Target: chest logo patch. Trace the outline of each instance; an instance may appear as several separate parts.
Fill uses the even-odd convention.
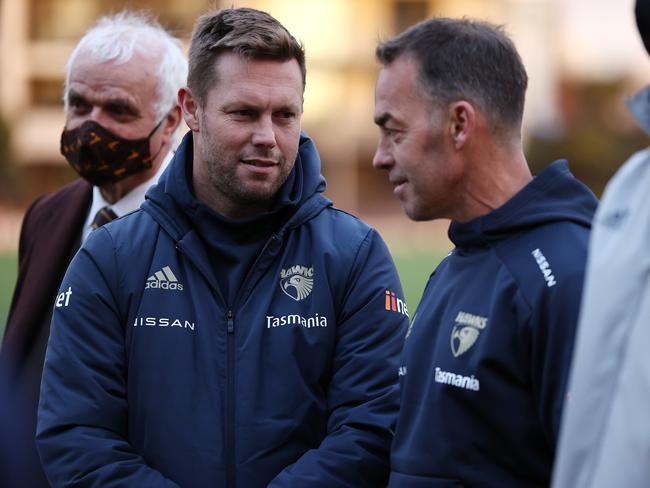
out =
[[[313,267],[307,267],[298,265],[294,265],[287,269],[282,269],[280,275],[280,286],[283,292],[288,296],[297,301],[300,301],[309,296],[313,287],[314,277],[313,279],[314,273]]]
[[[454,357],[460,356],[472,347],[482,331],[487,325],[488,318],[460,311],[455,320],[455,324],[452,329],[451,338],[451,349]]]

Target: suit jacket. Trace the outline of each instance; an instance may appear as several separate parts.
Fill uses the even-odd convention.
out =
[[[54,300],[70,260],[79,246],[82,228],[92,201],[92,186],[84,180],[78,179],[57,191],[38,198],[28,209],[23,220],[19,244],[19,263],[18,276],[7,321],[0,357],[0,402],[0,415],[7,414],[5,429],[0,421],[0,431],[4,432],[4,443],[0,443],[0,455],[4,462],[0,464],[0,485],[6,487],[20,486],[41,487],[49,486],[41,467],[34,443],[37,410],[41,377]]]
[[[92,198],[92,186],[84,180],[78,179],[55,192],[40,197],[28,208],[23,221],[19,245],[19,263],[18,276],[5,330],[2,352],[10,354],[17,368],[21,368],[23,361],[29,354],[42,331],[41,327],[48,327],[54,299],[63,276],[72,257],[79,246],[81,232]]]

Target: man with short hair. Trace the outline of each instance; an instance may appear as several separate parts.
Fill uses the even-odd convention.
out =
[[[0,361],[12,386],[6,389],[26,404],[31,426],[20,441],[30,445],[34,456],[32,474],[40,472],[34,441],[38,394],[52,311],[65,270],[75,252],[94,228],[111,219],[137,209],[144,199],[147,188],[157,181],[172,155],[172,142],[181,120],[177,91],[185,82],[187,63],[178,40],[163,29],[158,22],[142,13],[123,12],[117,15],[101,18],[80,40],[68,60],[64,92],[65,126],[61,138],[61,152],[82,178],[53,193],[40,197],[27,209],[21,230],[18,277],[6,327]],[[36,482],[27,482],[27,473],[16,473],[19,479],[31,486]]]
[[[547,486],[549,482],[580,300],[590,222],[597,203],[593,194],[570,174],[565,161],[556,161],[533,179],[521,148],[521,124],[527,76],[516,49],[501,29],[482,21],[435,18],[416,25],[378,47],[377,56],[382,65],[376,88],[375,120],[381,133],[373,165],[386,171],[406,214],[413,220],[452,219],[448,234],[455,247],[431,276],[406,338],[400,369],[401,401],[395,439],[391,451],[390,487],[441,486],[524,487]]]
[[[322,195],[325,185],[314,143],[300,130],[306,64],[302,47],[281,24],[264,12],[242,8],[208,14],[197,21],[190,46],[188,86],[180,90],[179,99],[190,132],[184,139],[162,179],[148,193],[142,209],[103,227],[89,238],[71,264],[60,289],[61,299],[55,307],[42,386],[37,443],[48,477],[56,485],[74,484],[147,486],[310,487],[378,487],[388,479],[388,454],[398,407],[397,365],[408,318],[394,265],[380,236],[363,222],[337,209]]]

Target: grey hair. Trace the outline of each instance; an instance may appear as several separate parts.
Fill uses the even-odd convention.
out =
[[[155,105],[156,119],[161,120],[168,111],[177,105],[178,90],[185,85],[187,76],[187,62],[179,40],[170,34],[152,17],[144,12],[123,11],[117,14],[100,18],[91,29],[86,32],[71,54],[66,65],[66,77],[64,89],[64,107],[67,113],[69,105],[68,90],[72,67],[80,53],[89,51],[94,61],[99,63],[113,61],[121,64],[129,62],[136,51],[150,58],[154,57],[158,65],[158,97]],[[162,53],[156,50],[152,51],[152,47],[161,47]]]

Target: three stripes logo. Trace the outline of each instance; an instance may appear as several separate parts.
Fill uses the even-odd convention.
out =
[[[385,290],[385,310],[400,313],[409,318],[406,302],[401,299],[397,297],[395,292],[390,290]]]
[[[169,266],[165,266],[148,278],[145,289],[155,289],[174,290],[183,291],[183,284],[179,283],[177,278],[174,274]]]

